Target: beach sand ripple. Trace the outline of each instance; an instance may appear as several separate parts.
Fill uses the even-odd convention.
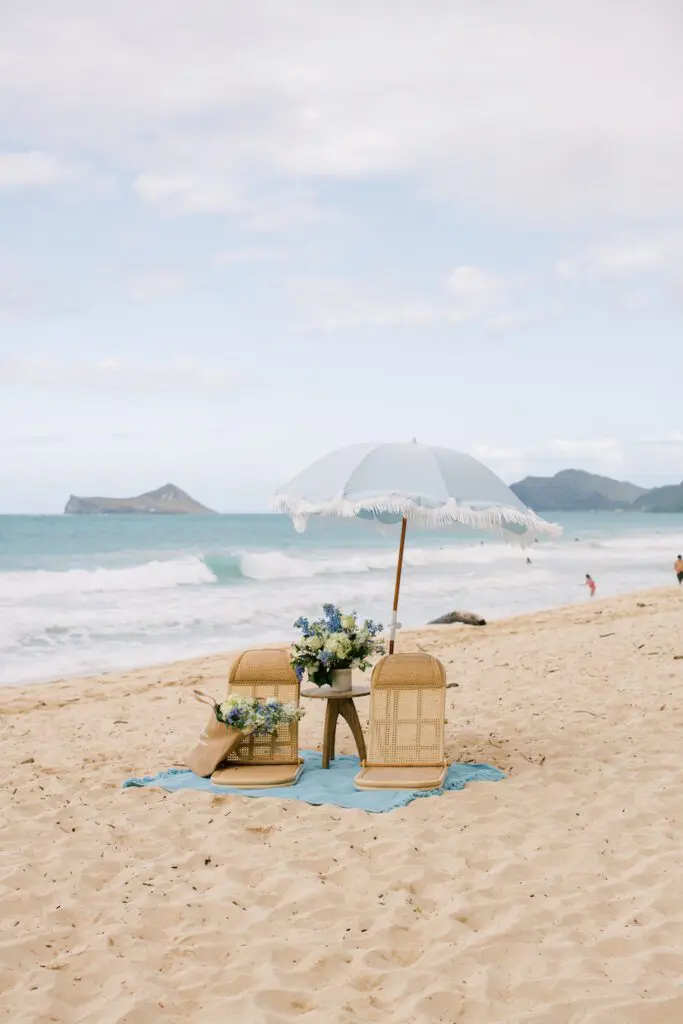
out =
[[[120,789],[124,778],[176,764],[203,724],[206,710],[190,699],[193,685],[223,693],[230,659],[218,657],[86,680],[1,692],[3,762],[0,963],[0,1014],[13,1024],[131,1024],[242,1021],[399,1022],[466,1024],[679,1024],[683,1019],[683,849],[681,843],[683,688],[682,594],[673,591],[635,595],[497,623],[482,630],[443,626],[401,636],[401,649],[423,649],[441,657],[456,688],[448,690],[448,753],[453,759],[489,762],[510,773],[504,782],[478,784],[383,815],[233,796]],[[302,745],[320,748],[323,702],[310,702],[302,727]],[[341,726],[338,751],[353,753],[352,740]],[[367,716],[367,699],[357,702],[362,721]]]

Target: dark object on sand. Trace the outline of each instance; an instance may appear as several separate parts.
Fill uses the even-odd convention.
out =
[[[466,612],[453,611],[431,621],[427,624],[451,624],[460,623],[475,626],[486,626],[486,620],[474,613]]]

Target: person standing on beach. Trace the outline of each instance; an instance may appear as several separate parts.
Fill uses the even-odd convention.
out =
[[[683,556],[679,554],[674,564],[674,570],[677,576],[678,581],[679,585],[683,584]]]
[[[597,586],[590,574],[586,574],[585,579],[585,585],[589,588],[591,598],[593,598],[596,592]]]

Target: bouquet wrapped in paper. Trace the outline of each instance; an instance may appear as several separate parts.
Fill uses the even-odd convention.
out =
[[[212,706],[213,714],[201,734],[197,745],[186,758],[187,765],[194,773],[203,777],[209,777],[222,761],[250,735],[271,735],[275,733],[279,725],[298,721],[304,714],[303,710],[295,704],[285,704],[272,697],[264,700],[236,695],[228,697],[225,701],[217,702],[209,695],[195,690],[197,699]]]

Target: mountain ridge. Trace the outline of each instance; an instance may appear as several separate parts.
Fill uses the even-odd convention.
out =
[[[85,497],[70,495],[64,510],[64,514],[214,514],[215,512],[194,499],[175,484],[167,483],[161,487],[137,496],[128,498]]]
[[[645,512],[674,513],[683,511],[683,482],[681,483],[654,488],[641,495],[633,504],[634,510]]]
[[[529,476],[511,485],[511,489],[524,504],[538,512],[587,511],[624,511],[628,510],[652,513],[683,513],[683,484],[649,489],[630,483],[576,469],[565,469],[549,477]]]

